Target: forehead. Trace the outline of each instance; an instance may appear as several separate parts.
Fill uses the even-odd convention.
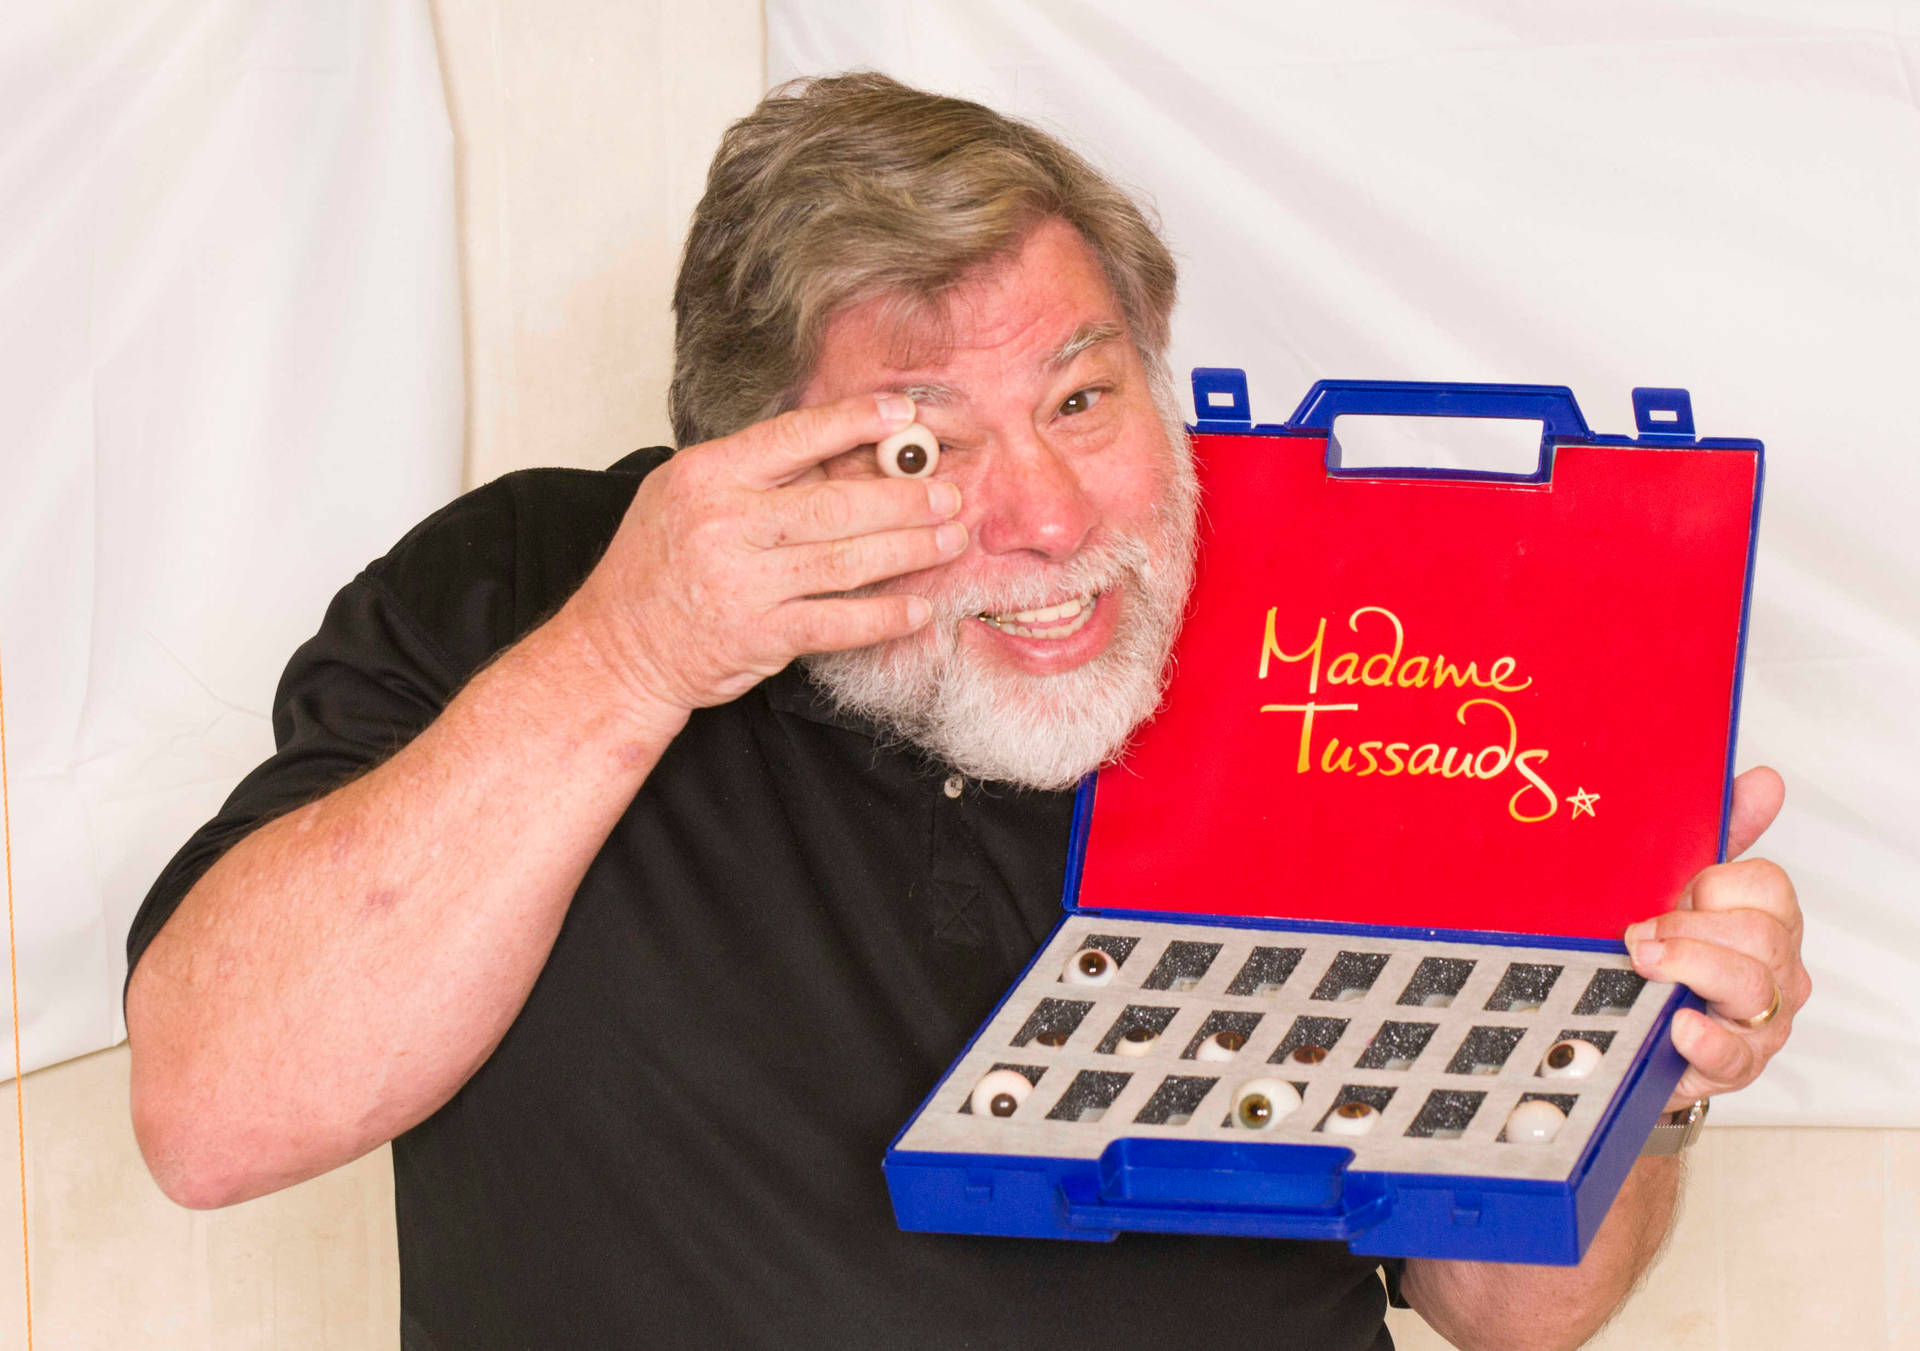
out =
[[[921,384],[965,384],[968,379],[1004,379],[1016,371],[1042,373],[1087,348],[1127,334],[1123,313],[1092,250],[1073,227],[1053,219],[1035,228],[1012,255],[988,264],[936,299],[881,296],[849,307],[830,320],[808,390],[820,397],[840,397],[858,390]]]

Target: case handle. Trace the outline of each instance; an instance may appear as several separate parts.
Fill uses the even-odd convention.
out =
[[[1570,388],[1564,386],[1384,381],[1321,380],[1313,385],[1288,422],[1289,428],[1330,431],[1335,418],[1344,415],[1492,418],[1540,421],[1543,425],[1545,439],[1585,439],[1591,435]]]
[[[1382,1221],[1391,1209],[1391,1197],[1369,1176],[1346,1173],[1354,1152],[1342,1147],[1301,1144],[1237,1144],[1128,1138],[1114,1141],[1102,1153],[1095,1173],[1062,1178],[1062,1194],[1069,1223],[1078,1228],[1113,1230],[1136,1229],[1150,1221],[1153,1228],[1178,1232],[1217,1233],[1220,1214],[1230,1211],[1243,1223],[1249,1213],[1270,1217],[1277,1235],[1345,1240]]]

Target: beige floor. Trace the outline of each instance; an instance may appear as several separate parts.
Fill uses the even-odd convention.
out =
[[[227,1211],[200,1214],[176,1208],[154,1189],[135,1150],[127,1111],[126,1052],[121,1047],[28,1076],[25,1086],[34,1347],[86,1351],[392,1351],[397,1345],[397,1287],[390,1170],[385,1149],[325,1178]],[[1609,1351],[1829,1351],[1920,1351],[1920,1132],[1732,1129],[1711,1130],[1698,1149],[1689,1205],[1668,1255],[1639,1299],[1594,1345]],[[0,1348],[26,1346],[13,1094],[0,1091]],[[1395,1314],[1392,1327],[1403,1351],[1446,1346],[1411,1314]]]

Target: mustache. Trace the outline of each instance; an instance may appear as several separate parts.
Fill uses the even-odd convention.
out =
[[[1004,614],[1042,608],[1071,598],[1108,591],[1131,577],[1144,577],[1150,572],[1152,556],[1146,542],[1132,535],[1119,535],[1083,548],[1069,559],[1019,577],[993,581],[959,579],[950,586],[916,588],[916,592],[930,603],[935,621],[955,622],[984,614]]]

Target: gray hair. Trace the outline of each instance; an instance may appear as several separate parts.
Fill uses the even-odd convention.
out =
[[[813,370],[828,322],[847,307],[878,297],[899,297],[908,312],[925,309],[980,265],[1014,253],[1037,223],[1055,217],[1077,228],[1103,269],[1146,366],[1162,383],[1177,269],[1155,226],[1128,194],[1057,139],[974,102],[917,91],[877,73],[864,72],[785,83],[724,134],[693,217],[674,294],[675,358],[668,408],[679,446],[717,438],[790,408]]]

